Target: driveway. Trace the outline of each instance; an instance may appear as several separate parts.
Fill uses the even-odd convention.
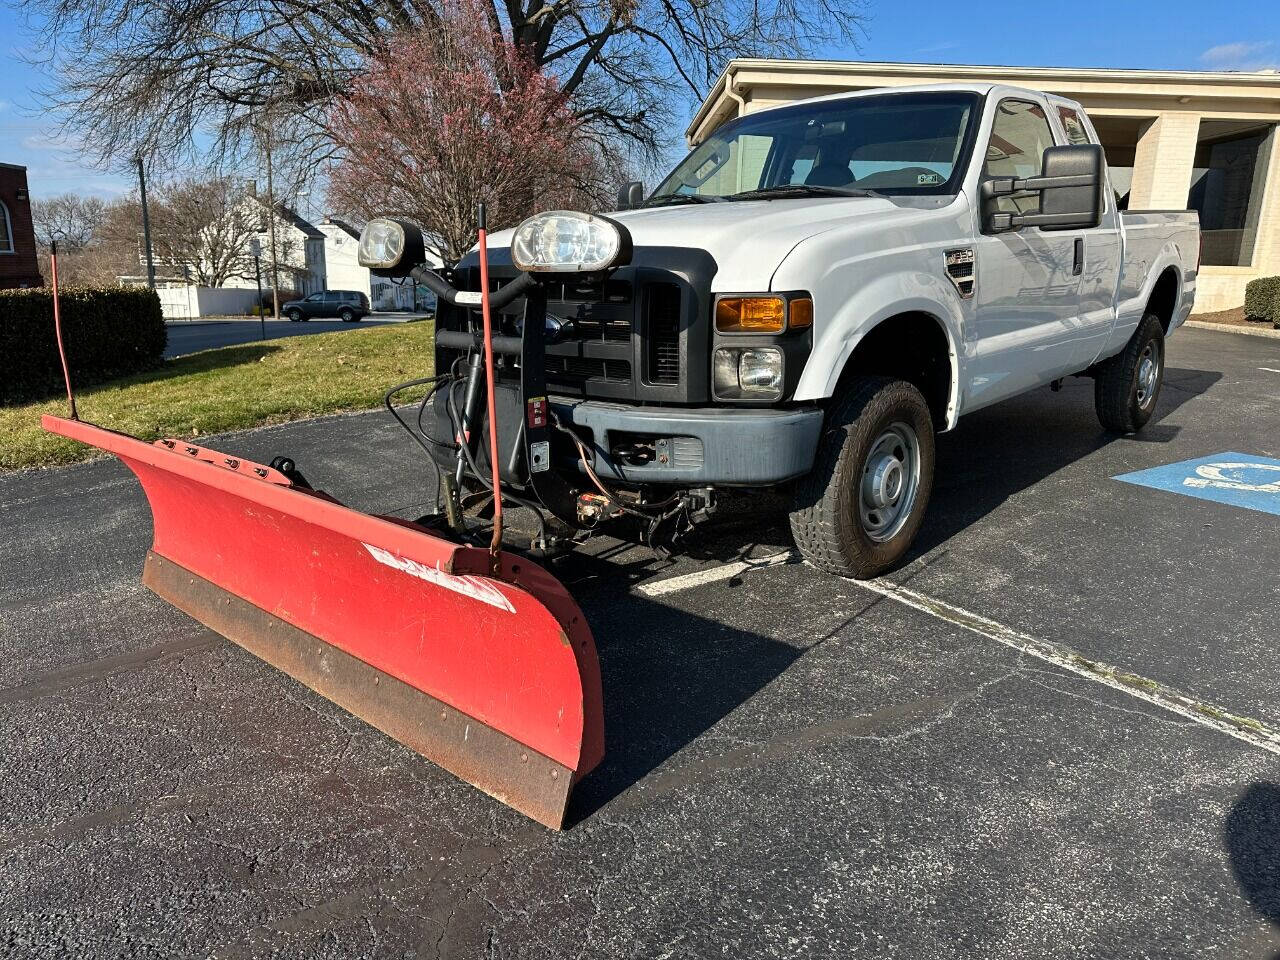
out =
[[[601,537],[556,570],[580,601],[599,645],[606,706],[607,759],[577,790],[569,830],[551,833],[482,795],[162,603],[137,583],[150,533],[146,503],[132,475],[112,461],[0,477],[0,551],[7,569],[0,605],[0,944],[18,956],[813,957],[969,958],[1275,956],[1280,949],[1280,605],[1280,516],[1117,480],[1118,475],[1229,451],[1280,458],[1280,342],[1186,329],[1170,342],[1168,376],[1155,421],[1140,438],[1108,438],[1093,419],[1090,382],[1076,380],[979,412],[941,439],[934,503],[909,564],[868,585],[827,577],[792,559],[781,500],[734,500],[674,561]],[[413,518],[424,510],[421,461],[384,413],[369,413],[251,431],[212,444],[261,461],[288,452],[307,476],[355,507]]]
[[[189,321],[166,321],[168,336],[165,357],[170,358],[213,348],[260,341],[265,325],[265,339],[269,339],[354,329],[364,326],[404,322],[423,315],[411,312],[375,312],[356,324],[346,324],[339,320],[317,320],[295,323],[286,320],[261,322],[256,318],[243,318]]]

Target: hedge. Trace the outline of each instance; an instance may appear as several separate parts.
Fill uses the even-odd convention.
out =
[[[81,387],[159,366],[168,339],[157,294],[150,289],[74,287],[60,290],[60,315],[73,386]],[[50,290],[46,289],[27,290],[0,290],[0,401],[5,403],[42,397],[62,389],[63,377],[56,343]]]
[[[1247,318],[1257,320],[1270,320],[1275,328],[1280,329],[1280,276],[1255,279],[1246,285],[1244,311]]]

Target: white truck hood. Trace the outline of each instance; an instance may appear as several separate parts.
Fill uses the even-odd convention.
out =
[[[719,267],[712,285],[714,292],[768,290],[773,274],[794,246],[839,224],[850,225],[860,220],[885,220],[914,212],[901,209],[889,200],[876,197],[814,198],[719,202],[642,209],[605,214],[627,226],[636,248],[651,247],[693,248],[708,251]],[[490,249],[509,247],[513,230],[505,230],[489,236]],[[642,252],[635,261],[642,262]]]

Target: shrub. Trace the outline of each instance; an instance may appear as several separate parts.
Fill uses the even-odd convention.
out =
[[[159,365],[168,338],[158,296],[150,289],[73,287],[60,290],[60,310],[63,334],[73,387],[83,387]],[[0,402],[6,403],[48,395],[61,389],[63,380],[54,327],[51,292],[47,289],[0,291]]]
[[[1255,279],[1246,285],[1244,310],[1246,318],[1256,320],[1270,320],[1276,328],[1280,329],[1280,276]]]

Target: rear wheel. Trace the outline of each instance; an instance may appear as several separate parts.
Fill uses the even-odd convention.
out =
[[[1145,426],[1154,412],[1163,380],[1165,353],[1163,328],[1159,317],[1154,313],[1147,313],[1123,351],[1100,364],[1095,381],[1095,410],[1103,427],[1115,433],[1133,433]]]
[[[348,323],[356,322],[357,318],[353,311],[348,308],[341,310],[340,315],[341,322]]]
[[[813,471],[797,483],[795,502],[789,521],[797,546],[806,559],[824,571],[854,578],[869,578],[889,570],[907,552],[921,524],[931,492],[935,459],[934,428],[927,403],[917,387],[904,381],[880,377],[858,378],[829,411]]]

